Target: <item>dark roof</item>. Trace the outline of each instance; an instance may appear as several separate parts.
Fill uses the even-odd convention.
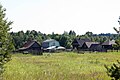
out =
[[[116,40],[110,40],[112,41],[109,40],[105,42],[101,45],[112,45],[116,44],[115,41]]]
[[[79,39],[85,42],[91,42],[91,40],[87,38],[83,38],[85,39]]]
[[[30,41],[26,42],[23,46],[24,47],[30,47],[33,43],[34,45],[35,41]]]
[[[19,48],[19,50],[22,50],[30,48],[34,43],[40,44],[36,41],[34,39],[33,41],[29,41],[24,44],[22,48]]]
[[[90,48],[93,49],[102,49],[102,46],[99,44],[92,44]]]
[[[81,46],[85,43],[83,42],[85,41],[77,39],[77,41],[80,47],[83,47]]]
[[[86,46],[89,48],[93,45],[98,45],[100,43],[98,42],[85,42]]]
[[[76,38],[73,42],[72,44],[74,44],[74,42],[77,42],[79,45],[79,47],[83,47],[81,46],[86,42],[90,42],[90,40],[88,39],[80,39]]]

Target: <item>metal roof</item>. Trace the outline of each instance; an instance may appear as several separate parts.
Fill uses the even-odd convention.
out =
[[[42,42],[46,42],[57,41],[53,39],[52,39],[48,39]]]
[[[110,40],[112,41],[109,40],[105,42],[101,45],[112,45],[116,44],[115,41],[116,40]]]

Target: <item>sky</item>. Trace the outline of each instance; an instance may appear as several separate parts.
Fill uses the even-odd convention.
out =
[[[2,0],[0,1],[3,6],[3,7],[7,9],[6,14],[7,19],[8,17],[8,21],[13,21],[14,23],[10,26],[12,27],[11,31],[15,32],[23,30],[24,31],[29,30],[33,30],[40,31],[43,33],[49,34],[53,32],[56,33],[61,34],[65,31],[68,31],[73,30],[78,34],[84,34],[88,31],[95,33],[93,34],[106,33],[117,33],[113,30],[113,26],[114,27],[118,28],[120,26],[118,22],[118,19],[120,15],[120,0]]]

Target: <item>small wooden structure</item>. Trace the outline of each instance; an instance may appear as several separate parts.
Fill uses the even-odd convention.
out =
[[[102,46],[102,44],[101,46],[99,42],[85,42],[82,47],[83,50],[95,52],[95,51],[100,52],[104,52],[105,50]]]
[[[106,49],[107,50],[112,50],[113,49],[113,45],[116,45],[115,40],[110,40],[112,41],[109,40],[105,42],[102,44],[102,47]]]
[[[17,52],[28,53],[36,54],[41,55],[42,55],[42,51],[41,46],[37,41],[33,40],[34,41],[29,41],[24,44],[23,47],[18,49]]]

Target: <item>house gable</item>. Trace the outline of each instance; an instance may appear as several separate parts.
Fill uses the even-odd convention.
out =
[[[77,48],[82,48],[83,44],[86,42],[90,42],[90,40],[88,39],[74,39],[74,41],[72,42],[73,50],[75,48],[79,49]]]
[[[39,45],[37,42],[33,42],[35,43],[28,48],[40,48],[41,49],[40,43]]]
[[[98,45],[100,43],[98,42],[85,42],[82,47],[82,49],[86,49],[89,48],[94,45]]]

